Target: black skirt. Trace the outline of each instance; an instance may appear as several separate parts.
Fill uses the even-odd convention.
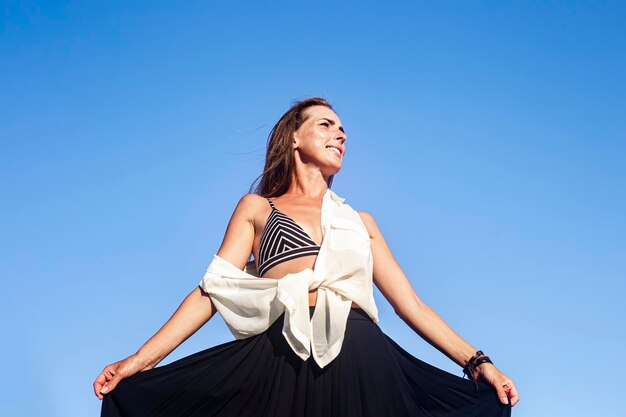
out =
[[[101,417],[235,417],[287,417],[350,417],[355,416],[389,417],[417,416],[430,417],[449,416],[502,417],[511,415],[511,406],[500,402],[493,387],[481,381],[474,382],[433,366],[411,355],[384,333],[361,308],[352,308],[348,319],[341,353],[327,366],[320,368],[312,357],[304,361],[293,352],[282,334],[284,313],[263,333],[247,338],[223,343],[162,366],[138,373],[121,381],[102,401]]]

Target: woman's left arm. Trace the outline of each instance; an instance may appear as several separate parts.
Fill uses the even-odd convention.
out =
[[[476,353],[477,349],[462,338],[433,310],[418,297],[405,274],[393,256],[374,219],[369,213],[360,211],[359,213],[369,233],[373,258],[373,279],[376,286],[393,307],[396,314],[410,327],[425,340],[447,356],[461,367]],[[483,363],[476,367],[475,378],[483,380],[494,387],[501,401],[506,404],[510,401],[513,407],[519,400],[519,396],[512,380],[496,368],[493,364]]]

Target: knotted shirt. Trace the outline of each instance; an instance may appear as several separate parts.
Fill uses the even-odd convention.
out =
[[[323,239],[313,268],[307,268],[299,272],[288,274],[281,278],[259,277],[253,262],[249,262],[243,270],[215,254],[199,285],[208,294],[233,335],[237,339],[244,339],[258,334],[268,329],[281,314],[285,313],[282,333],[294,352],[305,361],[311,356],[322,369],[340,353],[352,301],[362,308],[375,323],[379,323],[378,312],[373,296],[373,264],[369,234],[358,213],[328,187],[324,195],[321,210],[321,220]],[[310,318],[308,292],[316,288],[318,292],[314,313]]]

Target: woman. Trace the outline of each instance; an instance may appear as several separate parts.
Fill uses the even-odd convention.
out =
[[[329,188],[345,157],[347,137],[339,119],[329,103],[321,98],[311,98],[296,103],[282,117],[269,135],[265,168],[256,191],[242,196],[229,222],[223,242],[198,287],[191,292],[164,326],[132,356],[105,367],[93,384],[96,396],[103,401],[102,416],[431,416],[508,416],[519,398],[513,381],[497,369],[485,355],[460,337],[418,297],[390,251],[373,217],[365,211],[355,211]],[[453,375],[413,357],[380,330],[372,292],[374,282],[401,318],[418,334],[462,367],[468,379]],[[219,311],[237,340],[221,344],[160,367],[155,366]]]

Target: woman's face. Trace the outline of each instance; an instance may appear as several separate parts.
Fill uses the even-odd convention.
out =
[[[347,139],[339,118],[332,110],[324,106],[313,106],[304,110],[304,114],[308,116],[306,120],[298,130],[294,133],[294,157],[303,163],[319,166],[322,170],[325,177],[336,174],[341,168],[342,160],[345,155],[346,148],[344,143]]]

